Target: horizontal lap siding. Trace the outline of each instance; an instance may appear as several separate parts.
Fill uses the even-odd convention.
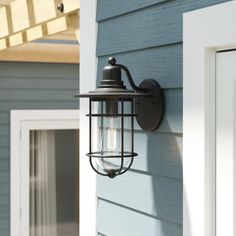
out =
[[[178,179],[182,179],[182,134],[163,133],[147,134],[143,132],[138,134],[136,131],[135,140],[135,150],[137,151],[138,155],[135,160],[131,168],[132,171],[138,173],[142,174],[143,173],[151,175],[164,176],[170,178]]]
[[[116,16],[124,14],[127,12],[129,12],[144,8],[145,7],[150,7],[151,5],[158,4],[169,1],[171,0],[128,0],[130,1],[122,0],[116,0],[115,2],[108,0],[100,0],[98,1],[97,10],[97,20],[99,21]]]
[[[78,92],[79,86],[79,65],[52,64],[44,63],[14,63],[0,62],[0,236],[9,236],[10,218],[10,110],[15,109],[78,109],[78,103],[74,97],[74,94]]]
[[[177,6],[180,5],[186,5],[186,7],[191,7],[192,9],[196,9],[201,8],[212,5],[224,2],[227,2],[224,0],[185,0],[183,1],[177,0],[128,0],[130,1],[124,0],[118,0],[114,1],[106,0],[98,0],[97,20],[100,21],[114,17],[124,14],[129,13],[136,10],[143,10],[143,8],[150,7],[154,5],[163,4],[163,5],[168,2],[172,1],[176,1],[177,2]]]
[[[116,57],[117,61],[121,62],[126,65],[129,69],[137,84],[140,84],[142,80],[148,78],[157,80],[163,88],[182,88],[182,64],[183,58],[182,47],[182,43],[176,43],[178,44],[169,45],[161,47],[150,48],[141,50],[128,52],[120,54],[111,54]],[[102,76],[102,69],[107,63],[107,56],[99,56],[98,71],[98,76],[100,80]]]
[[[130,51],[134,50],[171,44],[181,42],[182,40],[182,14],[185,12],[204,7],[212,4],[216,4],[222,2],[226,2],[223,0],[177,0],[173,1],[170,1],[163,4],[153,6],[110,19],[99,22],[98,34],[97,55],[99,56]]]
[[[99,176],[97,180],[98,213],[97,224],[97,231],[99,236],[141,236],[145,235],[152,236],[182,236],[182,117],[182,80],[183,70],[182,35],[182,13],[189,11],[224,2],[228,0],[151,0],[144,1],[138,0],[118,0],[114,1],[106,0],[98,0],[97,10],[98,32],[97,50],[98,62],[98,84],[102,77],[102,68],[106,65],[108,56],[116,56],[118,63],[126,64],[137,84],[146,79],[154,79],[158,81],[163,89],[166,101],[166,112],[162,124],[156,132],[148,134],[140,130],[135,122],[135,148],[139,155],[135,159],[130,171],[124,175],[113,179],[106,178]],[[127,78],[123,77],[127,86]]]
[[[147,236],[145,235],[152,236],[182,236],[182,230],[181,225],[176,224],[156,218],[152,216],[126,207],[112,202],[105,201],[101,198],[98,203],[98,213],[97,217],[98,221],[98,225],[97,228],[99,232],[103,232],[104,235],[109,236]]]
[[[155,132],[160,133],[170,133],[168,132],[177,133],[182,133],[182,89],[168,89],[164,91],[166,106],[166,111],[161,125],[157,131]],[[141,129],[139,125],[135,122],[134,126],[137,131],[141,131]]]
[[[157,175],[151,175],[148,173],[143,174],[138,172],[129,171],[127,174],[113,180],[106,178],[105,180],[102,176],[98,178],[98,185],[99,187],[97,193],[99,197],[110,201],[115,202],[128,207],[134,210],[140,211],[153,216],[159,219],[178,224],[182,224],[182,181],[175,179]]]

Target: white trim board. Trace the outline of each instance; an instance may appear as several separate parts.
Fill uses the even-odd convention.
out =
[[[184,186],[183,199],[183,236],[215,236],[215,158],[215,55],[218,50],[236,48],[236,28],[233,26],[236,21],[236,1],[231,1],[226,3],[217,5],[203,9],[186,13],[184,15],[183,53],[184,57],[183,86],[183,182]]]
[[[27,135],[24,137],[29,137],[29,131],[33,129],[35,130],[40,129],[79,129],[79,110],[11,110],[11,139],[10,137],[11,148],[10,153],[11,151],[11,167],[10,171],[11,181],[11,190],[10,205],[11,217],[10,230],[11,236],[25,236],[29,235],[29,219],[28,212],[24,209],[28,209],[25,204],[29,204],[29,195],[25,196],[21,196],[21,191],[23,187],[27,186],[27,182],[24,186],[21,186],[22,177],[21,168],[21,162],[28,163],[26,160],[27,156],[24,151],[24,157],[26,158],[21,159],[22,148],[23,146],[28,147],[27,150],[29,150],[29,140],[21,140],[21,132],[23,132]],[[28,179],[27,175],[24,179]],[[29,190],[25,190],[24,193]]]
[[[86,158],[85,153],[87,153],[89,149],[89,136],[88,138],[89,122],[86,116],[88,112],[88,99],[80,99],[80,169],[80,236],[92,236],[96,235],[96,212],[97,208],[96,195],[96,175],[90,166],[88,158]],[[97,29],[96,16],[97,0],[80,0],[80,87],[80,93],[85,93],[91,90],[94,90],[96,86],[97,70],[96,44],[97,40]]]

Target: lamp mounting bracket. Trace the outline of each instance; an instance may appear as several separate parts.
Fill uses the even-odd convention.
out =
[[[150,96],[139,98],[135,98],[135,109],[136,115],[137,113],[136,119],[140,127],[145,131],[150,132],[154,132],[160,125],[163,119],[165,110],[165,102],[163,92],[158,82],[152,79],[147,79],[143,81],[142,81],[140,85],[139,86],[140,89],[145,89],[146,91]]]
[[[135,98],[135,111],[137,115],[136,118],[139,125],[144,131],[150,132],[154,132],[160,125],[163,119],[164,114],[165,110],[165,101],[164,97],[163,92],[158,82],[152,79],[147,79],[141,82],[139,86],[136,85],[127,67],[121,64],[116,64],[116,60],[113,56],[108,59],[108,63],[112,66],[116,66],[125,71],[127,77],[130,85],[135,92],[139,93],[141,92],[149,95],[150,96],[139,97]]]
[[[131,87],[132,87],[132,89],[138,92],[146,92],[148,91],[144,88],[142,88],[138,86],[135,85],[137,84],[135,84],[133,79],[127,67],[121,64],[116,64],[116,59],[114,57],[110,57],[108,60],[108,63],[113,66],[114,66],[114,65],[119,67],[123,70],[125,71],[127,77]]]

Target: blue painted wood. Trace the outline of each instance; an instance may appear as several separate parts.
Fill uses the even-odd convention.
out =
[[[39,89],[50,90],[61,90],[59,89],[65,90],[78,89],[79,87],[79,82],[77,78],[77,80],[70,75],[69,74],[66,78],[66,84],[65,82],[65,78],[59,76],[58,78],[44,78],[37,75],[34,75],[33,77],[29,75],[25,76],[18,76],[17,78],[17,75],[12,76],[8,75],[1,75],[1,90],[10,89],[31,89],[35,90]],[[75,77],[77,74],[76,72]],[[34,82],[31,81],[34,80]]]
[[[0,136],[0,148],[7,148],[5,147],[9,148],[10,146],[10,142],[9,137],[5,136]]]
[[[67,101],[61,100],[57,100],[53,101],[53,97],[51,100],[37,101],[38,100],[33,101],[33,97],[31,102],[31,100],[25,101],[9,101],[1,102],[0,100],[0,106],[2,111],[8,111],[8,112],[12,109],[56,109],[65,109],[79,109],[79,103],[77,99],[73,98],[71,100]],[[0,129],[1,131],[1,127],[0,125]],[[58,91],[61,92],[63,91]]]
[[[182,226],[177,224],[158,219],[141,212],[136,211],[130,208],[128,208],[101,200],[99,200],[98,205],[97,226],[97,230],[108,236],[142,236],[146,235],[151,236],[163,235],[164,236],[182,236]]]
[[[2,136],[9,136],[9,127],[7,125],[3,124],[4,125],[0,125],[0,131]]]
[[[58,79],[63,79],[72,78],[78,80],[79,76],[79,65],[71,64],[66,64],[44,63],[14,63],[14,68],[12,67],[13,63],[9,62],[1,62],[0,65],[1,72],[0,75],[0,79],[9,77],[22,79],[27,78],[37,78],[42,80],[45,82],[49,79],[55,79],[55,83],[56,83]]]
[[[0,172],[3,171],[4,171],[8,170],[9,172],[10,168],[10,160],[8,159],[1,159],[0,162]]]
[[[107,0],[98,0],[98,4],[97,19],[99,21],[107,19],[131,12],[137,10],[142,10],[142,8],[151,7],[156,4],[164,4],[169,0],[144,0],[146,1],[140,0],[128,0],[130,1],[120,0],[113,1]],[[199,1],[192,1],[193,7],[197,8],[201,8],[210,5],[221,3],[227,1],[221,0],[211,0],[201,1],[197,0]],[[185,4],[191,1],[185,0],[184,2]],[[200,2],[200,4],[196,5],[193,4],[198,4],[194,2]],[[168,1],[172,1],[174,0],[170,0]]]
[[[124,206],[129,207],[135,210],[146,213],[160,219],[179,224],[183,223],[182,222],[182,181],[180,180],[165,177],[161,176],[134,172],[129,171],[127,174],[118,177],[114,179],[104,178],[103,176],[99,176],[97,182],[97,197],[108,200]]]
[[[0,124],[6,124],[10,122],[10,113],[6,112],[0,112]],[[1,136],[1,132],[0,134]]]
[[[0,198],[0,207],[3,206],[11,205],[10,204],[10,195],[6,194],[5,195],[1,195]]]
[[[17,89],[0,89],[0,100],[1,102],[8,101],[6,102],[13,101],[25,101],[23,102],[32,101],[38,101],[36,102],[45,101],[50,101],[51,99],[55,99],[55,101],[70,101],[70,103],[73,99],[75,102],[74,95],[79,91],[76,89],[64,90],[62,89],[52,90],[37,89],[39,88],[33,89],[19,89],[15,88]]]
[[[10,175],[9,170],[3,170],[5,171],[1,171],[0,174],[0,182],[7,183],[11,184],[10,183]],[[0,196],[1,198],[1,194]]]
[[[182,179],[182,134],[160,133],[143,133],[145,132],[140,133],[136,132],[135,137],[135,150],[137,151],[138,155],[135,160],[131,168],[135,171],[146,172],[151,174],[155,174],[177,179]]]
[[[99,22],[98,32],[97,55],[100,56],[142,49],[145,48],[160,46],[180,42],[182,41],[182,14],[185,12],[226,1],[227,0],[179,0],[177,1],[171,1],[164,4],[157,5],[138,11],[132,12],[128,14],[105,21]]]
[[[10,149],[8,148],[1,148],[0,156],[0,160],[4,159],[8,159],[10,155]]]
[[[182,48],[182,44],[181,44],[168,45],[168,46],[152,48],[141,50],[129,52],[121,54],[113,54],[116,58],[118,63],[126,65],[129,69],[134,79],[136,84],[140,84],[144,79],[154,79],[158,81],[162,88],[182,88],[182,65],[183,57]],[[100,80],[102,77],[102,69],[107,63],[107,56],[99,57],[98,64],[98,76]],[[126,75],[122,75],[126,85],[129,85],[125,76]]]
[[[0,236],[10,236],[9,230],[10,226],[10,142],[10,110],[15,109],[79,109],[79,104],[78,100],[74,98],[74,94],[79,90],[79,69],[78,65],[53,64],[39,63],[18,63],[0,62]]]
[[[10,234],[10,229],[5,229],[1,230],[1,236],[9,236]]]
[[[120,0],[113,1],[107,0],[98,0],[97,3],[97,21],[100,21],[106,19],[129,12],[144,8],[152,5],[159,4],[165,2],[169,1],[167,0],[144,0],[146,1],[140,0],[128,0],[130,1]]]
[[[0,183],[0,195],[10,194],[10,186],[8,182],[4,182]],[[0,207],[0,209],[0,216],[1,218],[1,213],[2,211]],[[9,172],[9,169],[6,169],[7,172]]]
[[[6,218],[4,218],[0,220],[0,232],[1,230],[5,230],[9,229],[8,223],[9,221],[8,217]]]
[[[10,216],[9,207],[10,206],[1,206],[0,209],[0,219],[9,217]]]
[[[183,110],[182,103],[183,105],[182,96],[182,90],[180,89],[169,89],[171,90],[166,90],[164,91],[166,103],[166,109],[163,121],[161,125],[157,131],[155,132],[165,132],[182,133],[182,114]]]

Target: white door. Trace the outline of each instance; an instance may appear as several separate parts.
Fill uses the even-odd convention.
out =
[[[79,112],[74,110],[34,110],[24,110],[22,111],[12,111],[11,114],[11,211],[11,236],[79,236],[79,118]]]
[[[216,236],[236,236],[236,158],[236,86],[236,51],[228,51],[226,52],[218,52],[216,55]]]

